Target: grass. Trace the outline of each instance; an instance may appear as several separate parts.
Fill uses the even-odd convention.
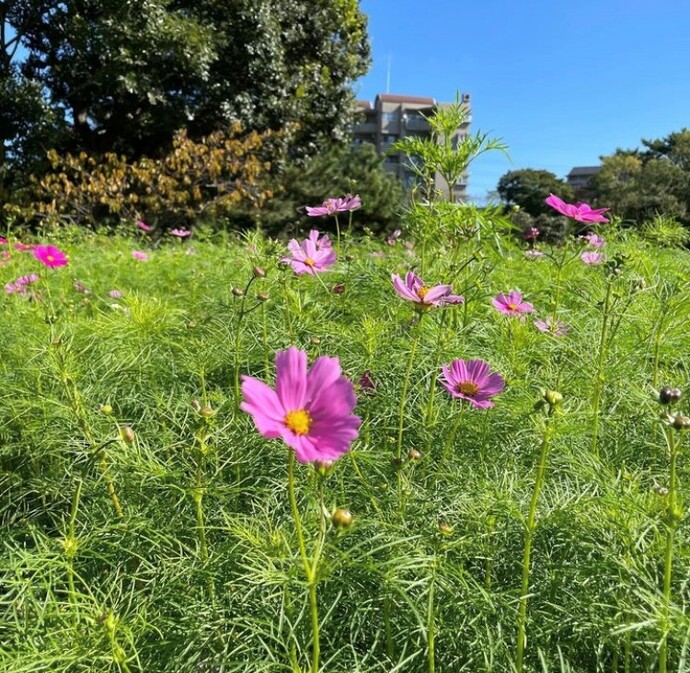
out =
[[[686,441],[678,431],[676,513],[669,508],[669,447],[654,389],[669,384],[687,391],[690,302],[690,256],[684,249],[660,249],[629,232],[605,231],[607,259],[625,259],[618,272],[584,265],[577,256],[581,244],[572,243],[556,294],[557,267],[547,256],[530,262],[512,239],[487,227],[479,244],[468,241],[458,248],[460,261],[477,257],[463,268],[447,244],[427,245],[423,276],[431,282],[448,282],[469,301],[424,315],[402,411],[401,461],[397,460],[402,389],[417,328],[412,307],[394,294],[389,276],[420,264],[413,251],[367,239],[348,244],[352,258],[321,278],[297,277],[277,264],[285,246],[258,236],[157,246],[146,263],[130,258],[141,241],[65,231],[53,241],[69,253],[71,266],[42,273],[39,302],[15,294],[0,297],[0,531],[0,671],[263,672],[310,671],[313,630],[305,575],[288,492],[288,450],[280,441],[265,441],[236,405],[236,371],[272,382],[274,353],[293,344],[315,356],[339,356],[346,375],[355,382],[369,369],[377,388],[359,393],[357,412],[364,421],[352,450],[324,477],[310,465],[296,465],[294,486],[308,553],[320,548],[317,578],[322,672],[514,671],[526,531],[546,422],[550,421],[548,460],[533,519],[524,671],[624,673],[661,670],[660,651],[667,650],[668,671],[687,671],[689,632],[690,537],[682,503],[690,481]],[[434,383],[441,365],[458,358],[483,358],[507,379],[507,388],[488,412],[465,409]],[[519,288],[541,318],[551,314],[558,293],[558,316],[574,329],[559,339],[494,311],[491,297]],[[0,272],[2,285],[39,268],[29,253],[16,252]],[[561,391],[565,402],[550,416],[534,408],[545,388]],[[321,499],[327,511],[347,507],[355,517],[351,527],[339,530],[322,515]],[[673,563],[669,599],[663,592],[668,531],[673,531]],[[231,288],[245,288],[257,263],[267,270],[241,299]],[[342,294],[329,291],[338,281],[346,284]],[[83,283],[91,294],[75,291],[74,281]]]

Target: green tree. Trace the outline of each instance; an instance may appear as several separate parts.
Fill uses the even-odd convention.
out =
[[[551,214],[555,212],[544,202],[551,192],[568,202],[574,198],[572,188],[554,174],[545,170],[522,169],[508,172],[500,178],[497,188],[499,195],[507,206],[518,206],[530,215],[535,217],[541,214]]]

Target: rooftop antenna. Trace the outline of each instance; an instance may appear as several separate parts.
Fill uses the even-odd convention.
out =
[[[386,89],[386,93],[389,94],[390,92],[391,68],[391,56],[390,52],[389,52],[387,60],[387,66]]]

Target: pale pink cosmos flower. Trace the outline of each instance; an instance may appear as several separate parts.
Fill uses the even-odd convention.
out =
[[[351,413],[357,404],[353,384],[342,375],[338,357],[319,357],[307,370],[307,353],[291,347],[276,354],[276,377],[275,390],[260,380],[242,375],[242,391],[244,399],[240,406],[243,411],[251,415],[258,431],[264,437],[270,439],[280,438],[293,449],[298,460],[303,463],[333,461],[346,453],[357,436],[361,419]]]
[[[328,249],[332,249],[332,244],[328,235],[324,234],[322,235],[317,229],[311,229],[307,238],[313,242],[317,250]]]
[[[529,249],[524,252],[524,256],[528,259],[533,260],[541,257],[544,256],[544,253],[538,250],[534,249]]]
[[[600,253],[592,251],[584,251],[580,256],[581,260],[588,265],[597,265],[601,264],[604,259],[604,255]]]
[[[452,287],[448,285],[427,286],[420,277],[419,277],[411,271],[407,273],[404,281],[396,274],[392,274],[391,278],[395,291],[402,298],[415,303],[416,308],[423,309],[431,307],[439,307],[448,304],[459,304],[464,302],[464,297],[452,294]]]
[[[361,200],[359,196],[349,194],[342,198],[328,198],[319,206],[313,207],[305,206],[306,213],[311,217],[327,216],[332,215],[337,215],[338,213],[352,211],[361,207]]]
[[[175,236],[179,238],[184,238],[188,237],[193,233],[189,230],[175,228],[170,231],[171,235]]]
[[[541,233],[539,229],[535,227],[530,227],[524,232],[523,236],[525,240],[530,241],[534,241],[539,237]]]
[[[594,248],[599,249],[605,246],[605,242],[604,238],[600,236],[593,232],[589,232],[589,233],[581,237],[586,240],[588,245]]]
[[[400,229],[396,229],[387,237],[386,241],[387,245],[392,246],[396,245],[397,239],[401,236],[401,232],[402,233]]]
[[[316,275],[320,272],[328,271],[331,266],[336,263],[336,253],[332,248],[326,247],[319,250],[313,240],[308,238],[299,243],[294,238],[287,244],[292,257],[282,257],[281,261],[288,264],[292,267],[295,274],[300,275],[305,274]]]
[[[608,212],[610,208],[593,209],[585,203],[568,204],[554,194],[550,194],[544,201],[558,212],[577,221],[588,223],[605,223],[609,221],[602,214]]]
[[[118,299],[123,297],[123,293],[121,291],[117,290],[112,290],[108,292],[108,294],[111,298]]]
[[[144,252],[135,250],[133,251],[132,252],[132,256],[135,260],[142,261],[147,261],[149,258],[148,254]]]
[[[69,261],[65,253],[56,247],[49,245],[37,245],[34,250],[34,257],[47,267],[56,268],[65,266],[69,264]]]
[[[551,315],[544,320],[535,320],[534,325],[539,331],[552,334],[554,336],[566,336],[572,329],[569,325],[559,320],[554,320]]]
[[[1,258],[6,260],[11,258],[11,254],[10,251],[3,251],[0,255]]]
[[[37,274],[29,274],[31,275],[20,276],[12,283],[5,284],[5,289],[8,294],[16,293],[23,294],[27,293],[27,287],[37,282],[41,277]]]
[[[494,406],[494,402],[490,398],[500,394],[504,389],[506,383],[500,374],[490,372],[489,364],[482,360],[468,360],[457,359],[442,368],[443,377],[440,381],[443,386],[453,397],[468,401],[476,408],[490,408]]]
[[[26,244],[19,242],[18,242],[14,244],[13,248],[18,251],[32,251],[36,249],[37,245],[35,244]]]
[[[523,317],[524,314],[533,312],[534,309],[531,303],[523,301],[522,294],[516,291],[511,291],[508,295],[500,294],[492,299],[492,304],[498,311],[507,315]]]
[[[147,233],[149,233],[153,231],[154,227],[148,225],[142,220],[137,220],[136,225],[139,229]]]

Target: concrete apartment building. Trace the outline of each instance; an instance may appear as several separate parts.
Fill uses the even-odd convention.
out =
[[[399,152],[391,152],[392,145],[396,140],[409,136],[429,137],[431,130],[427,118],[433,115],[436,110],[449,104],[436,102],[435,98],[386,94],[378,94],[373,104],[369,101],[357,100],[359,120],[353,127],[354,143],[359,144],[366,142],[374,144],[378,153],[385,156],[384,167],[398,176],[407,190],[417,185],[417,177],[409,167],[410,159]],[[454,197],[456,201],[465,199],[467,192],[467,175],[464,175],[453,188]],[[468,135],[471,113],[466,116],[465,121],[457,130],[453,138],[454,143],[460,142]],[[445,182],[437,174],[436,179],[436,188],[447,194]],[[470,94],[462,94],[461,103],[469,109],[470,103]]]
[[[573,167],[566,177],[567,184],[571,186],[577,199],[584,200],[591,198],[592,194],[592,190],[589,186],[591,178],[598,174],[602,166],[590,166],[586,167]]]

